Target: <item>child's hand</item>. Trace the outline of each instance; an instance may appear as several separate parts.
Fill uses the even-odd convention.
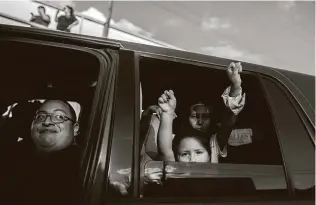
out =
[[[168,90],[170,91],[165,91],[164,94],[160,95],[162,96],[158,98],[158,104],[161,109],[163,113],[174,114],[174,112],[176,108],[176,99],[172,90]]]
[[[228,67],[227,70],[227,74],[229,79],[233,85],[237,85],[240,86],[242,81],[241,80],[240,74],[242,71],[242,67],[240,62],[236,63],[232,62]]]

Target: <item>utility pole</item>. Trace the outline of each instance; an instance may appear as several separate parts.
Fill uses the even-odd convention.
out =
[[[104,25],[103,36],[103,37],[108,38],[108,36],[110,25],[111,20],[112,16],[114,1],[112,0],[110,0],[109,13],[109,14]]]

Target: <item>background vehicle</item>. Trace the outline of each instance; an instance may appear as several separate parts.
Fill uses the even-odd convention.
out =
[[[224,164],[211,165],[192,164],[185,166],[180,163],[165,163],[152,160],[142,163],[140,157],[146,137],[140,127],[140,114],[143,109],[156,102],[158,96],[163,90],[171,88],[178,94],[180,103],[187,99],[187,92],[203,88],[201,92],[190,92],[190,98],[197,99],[204,95],[218,96],[227,83],[224,79],[224,69],[232,60],[180,51],[125,42],[111,41],[99,38],[62,33],[46,30],[40,30],[0,25],[1,73],[1,108],[5,108],[13,104],[34,99],[45,99],[52,96],[78,102],[83,107],[81,122],[83,131],[80,140],[82,146],[81,183],[81,193],[77,204],[130,204],[134,203],[151,204],[158,202],[172,203],[217,204],[314,204],[315,180],[314,152],[315,148],[315,77],[243,62],[243,87],[247,95],[247,104],[237,126],[257,130],[258,136],[250,147],[243,150],[241,155],[236,154],[236,163],[229,162]],[[164,186],[150,187],[144,184],[145,169],[159,167],[163,170]],[[215,196],[210,192],[204,193],[203,197],[194,195],[184,198],[172,192],[177,188],[187,189],[187,193],[193,193],[191,187],[198,189],[204,180],[203,186],[213,190],[220,190]],[[128,178],[129,194],[125,197],[112,193],[110,181],[117,181]],[[169,172],[167,166],[183,171],[179,172]],[[235,189],[226,191],[232,184],[236,185]],[[191,172],[189,176],[182,175],[184,171]],[[1,140],[8,139],[2,133]],[[242,192],[245,186],[250,189]],[[21,137],[19,132],[15,137]]]

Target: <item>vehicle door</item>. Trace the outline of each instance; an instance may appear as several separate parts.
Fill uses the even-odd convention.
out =
[[[158,97],[166,90],[172,89],[175,93],[177,98],[177,106],[176,113],[179,118],[188,104],[202,99],[213,102],[214,107],[220,107],[222,101],[220,96],[229,85],[225,70],[232,60],[210,57],[211,60],[194,60],[188,53],[187,58],[181,58],[182,53],[175,56],[144,52],[136,52],[134,59],[135,63],[135,70],[120,67],[125,73],[118,82],[121,92],[121,103],[115,113],[113,138],[110,153],[109,174],[112,184],[117,184],[116,190],[105,193],[104,202],[112,203],[141,204],[153,204],[159,202],[173,204],[266,204],[313,204],[315,187],[314,180],[314,126],[310,116],[314,116],[310,108],[304,107],[304,100],[298,96],[298,90],[294,90],[290,80],[276,71],[270,68],[243,63],[242,84],[243,91],[246,95],[246,104],[240,115],[232,133],[240,133],[230,138],[227,159],[218,164],[200,163],[163,162],[152,156],[157,152],[157,134],[159,126],[154,114],[142,127],[143,119],[141,113],[150,106],[157,104]],[[180,119],[174,123],[174,135],[186,119]],[[233,143],[240,135],[248,140],[238,140],[241,144]],[[127,79],[127,75],[134,76],[134,83]]]
[[[80,108],[77,116],[80,126],[80,137],[75,140],[80,147],[80,164],[78,168],[79,176],[76,181],[75,204],[100,204],[106,189],[105,185],[108,180],[107,173],[112,134],[117,128],[113,127],[113,119],[121,109],[125,109],[127,113],[135,111],[127,104],[122,104],[122,94],[118,95],[122,90],[117,81],[126,81],[126,86],[130,86],[128,82],[134,83],[134,77],[128,73],[133,72],[133,53],[122,51],[120,45],[107,40],[52,31],[32,29],[1,25],[0,30],[1,68],[2,76],[1,91],[1,108],[3,108],[1,124],[2,128],[15,118],[19,122],[11,124],[8,129],[3,129],[1,138],[2,147],[7,147],[1,153],[4,161],[10,161],[7,152],[21,140],[32,144],[27,132],[28,132],[36,110],[34,102],[42,102],[46,99],[56,99],[76,102]],[[24,134],[7,134],[12,132],[23,123],[25,124]],[[134,94],[132,89],[125,97],[134,99]],[[16,106],[21,110],[19,115],[11,112]],[[27,110],[29,114],[23,122],[20,118]],[[34,109],[30,113],[30,107]],[[27,105],[21,109],[22,105]],[[119,110],[114,113],[114,109]],[[63,199],[58,202],[63,203]],[[119,68],[123,65],[124,69]]]

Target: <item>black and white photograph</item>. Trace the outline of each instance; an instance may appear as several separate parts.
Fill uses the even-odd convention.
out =
[[[102,1],[74,1],[0,0],[0,128],[0,205],[78,205],[139,204],[286,205],[310,205],[315,204],[315,26],[316,2],[312,0],[200,1],[139,0],[135,1],[106,0]]]

